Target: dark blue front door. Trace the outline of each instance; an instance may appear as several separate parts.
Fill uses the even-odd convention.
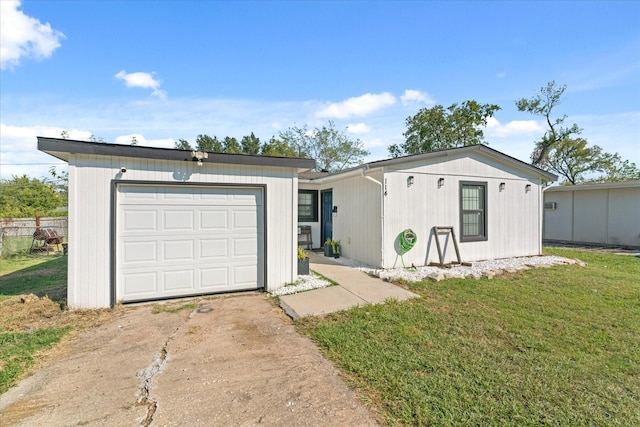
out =
[[[332,190],[322,191],[321,196],[321,242],[324,247],[325,240],[332,238],[332,210],[333,206],[332,199]]]

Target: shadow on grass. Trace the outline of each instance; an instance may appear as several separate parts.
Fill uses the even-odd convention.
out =
[[[26,266],[10,273],[0,276],[0,296],[12,296],[24,294],[34,294],[40,297],[46,296],[58,303],[62,306],[66,306],[67,288],[67,257],[59,255],[50,256],[51,259],[45,260],[34,265],[28,265],[30,261],[37,262],[38,258],[32,257],[26,257],[18,259],[4,259],[0,262],[7,263],[24,263],[28,266]]]

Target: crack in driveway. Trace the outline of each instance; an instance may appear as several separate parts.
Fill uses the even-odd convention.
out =
[[[177,335],[179,330],[187,324],[195,312],[195,309],[185,320],[182,324],[177,327],[164,343],[159,353],[155,354],[150,365],[138,371],[136,376],[141,382],[135,394],[136,400],[136,406],[147,406],[147,412],[145,416],[140,419],[140,425],[147,427],[153,422],[154,415],[158,408],[158,403],[156,399],[151,396],[151,390],[155,387],[156,383],[155,378],[162,373],[165,368],[170,357],[168,348],[170,343]]]
[[[181,329],[198,313],[209,313],[213,310],[209,303],[200,303],[187,317],[182,324],[175,328],[163,345],[159,353],[156,353],[153,358],[151,364],[137,372],[136,376],[141,382],[135,395],[136,399],[136,406],[146,406],[147,410],[146,416],[140,418],[140,425],[147,427],[153,422],[153,418],[158,408],[158,404],[157,400],[151,396],[151,390],[155,387],[156,383],[155,378],[162,373],[166,366],[169,359],[169,345],[176,337]]]

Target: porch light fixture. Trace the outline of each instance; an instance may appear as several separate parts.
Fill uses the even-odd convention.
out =
[[[407,187],[409,187],[413,185],[414,183],[414,176],[409,176],[407,179]]]
[[[532,187],[531,184],[526,184],[525,187],[525,192],[528,192],[526,193],[530,192]]]
[[[505,182],[501,182],[499,185],[499,191],[504,191],[506,186],[506,183]]]
[[[193,161],[197,161],[197,165],[202,167],[202,159],[204,159],[208,158],[208,153],[206,152],[196,151],[192,151],[191,153]]]
[[[438,188],[440,188],[444,186],[444,181],[445,181],[443,177],[442,177],[438,179]]]

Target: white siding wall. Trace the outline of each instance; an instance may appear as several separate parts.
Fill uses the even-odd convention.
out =
[[[613,245],[626,245],[640,247],[640,187],[634,188],[609,189],[607,243]]]
[[[381,235],[382,235],[380,198],[381,198],[381,186],[361,176],[357,176],[333,183],[333,205],[338,207],[338,212],[333,217],[333,239],[341,241],[341,252],[345,257],[358,260],[372,266],[380,266],[382,257]],[[376,180],[382,181],[382,173],[367,174]]]
[[[249,184],[266,184],[266,218],[267,222],[266,275],[267,290],[272,291],[296,279],[296,263],[297,177],[295,169],[236,165],[204,165],[199,167],[194,163],[105,156],[71,155],[69,162],[69,250],[68,303],[71,308],[108,307],[110,302],[111,221],[111,183],[112,179],[169,182],[187,182]],[[128,168],[125,174],[120,173],[121,166]]]
[[[468,157],[453,159],[449,156],[446,160],[427,165],[403,165],[402,169],[388,170],[385,174],[387,193],[385,200],[385,249],[384,268],[402,266],[398,250],[398,235],[405,229],[410,228],[417,233],[418,241],[415,247],[403,257],[406,264],[425,265],[438,259],[436,244],[431,232],[432,226],[453,226],[458,240],[462,261],[471,261],[518,256],[537,255],[541,253],[541,194],[540,182],[518,170],[488,159]],[[486,210],[488,241],[460,243],[460,181],[487,182],[487,205]],[[455,260],[455,251],[452,243],[447,245],[446,261]],[[407,183],[408,176],[414,176],[414,184],[408,188]],[[438,178],[444,178],[444,187],[438,188]],[[500,193],[498,185],[505,182],[505,190]],[[525,192],[526,184],[531,184],[531,191]],[[441,245],[445,240],[445,235],[440,236]]]
[[[571,241],[573,238],[573,192],[550,192],[548,188],[544,194],[544,199],[545,203],[550,202],[555,202],[557,207],[556,210],[544,209],[544,239]]]
[[[556,190],[551,188],[545,192],[545,202],[557,202],[557,210],[545,210],[544,214],[545,222],[545,239],[581,243],[586,243],[640,247],[640,185],[634,187],[620,188],[605,188],[575,189],[568,187],[561,187]]]

